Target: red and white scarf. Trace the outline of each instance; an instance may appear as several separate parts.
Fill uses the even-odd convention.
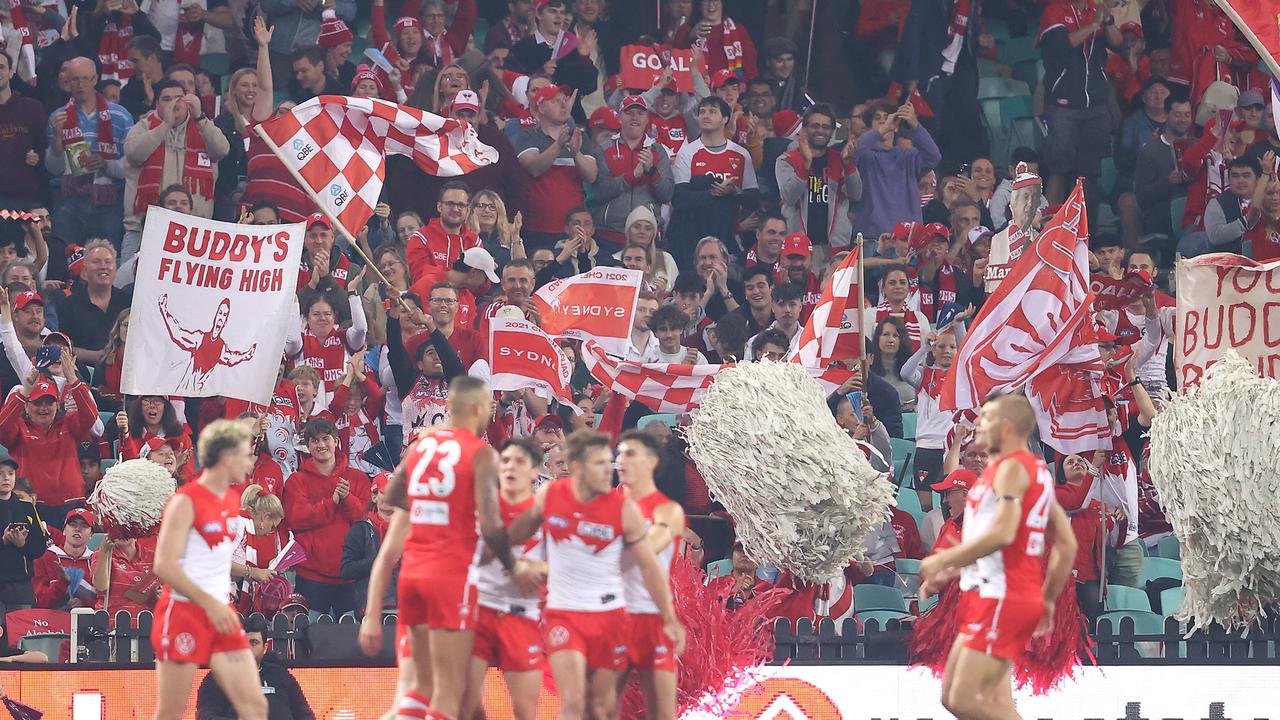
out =
[[[198,67],[199,65],[204,33],[205,21],[190,22],[182,18],[178,24],[174,41],[173,59],[174,63],[183,63]]]
[[[32,81],[36,80],[34,74],[36,65],[35,60],[34,40],[20,0],[9,0],[10,18],[13,27],[22,35],[19,66],[24,61],[30,69],[32,74]]]
[[[730,17],[724,17],[722,21],[722,44],[726,59],[726,68],[741,77],[743,70],[743,56],[744,52],[742,42],[738,35],[736,25]]]
[[[893,310],[887,301],[883,300],[876,308],[875,320],[877,325],[889,317],[899,317],[905,325],[913,353],[919,349],[922,336],[922,329],[917,319],[917,315],[909,307],[905,307],[903,312],[897,312]]]
[[[943,49],[942,53],[944,60],[941,67],[942,72],[947,75],[953,74],[959,56],[961,52],[968,25],[971,8],[971,0],[956,0],[948,30],[948,45]]]
[[[96,93],[96,111],[98,122],[96,142],[91,149],[105,160],[118,158],[118,148],[114,138],[114,129],[106,98],[100,93]],[[62,138],[64,149],[86,140],[79,124],[79,111],[73,99],[64,108],[66,119],[62,132]],[[62,192],[67,195],[80,196],[89,195],[97,173],[79,176],[68,173],[62,177]]]
[[[437,36],[433,36],[423,30],[423,51],[429,56],[434,67],[439,69],[455,61],[456,55],[447,38],[446,31]]]
[[[189,119],[185,127],[185,150],[181,174],[183,186],[194,196],[209,198],[213,196],[214,182],[213,164],[207,154],[204,140],[194,119]],[[133,214],[140,215],[145,212],[148,206],[157,203],[163,179],[167,143],[162,142],[147,159],[139,174]],[[152,131],[163,123],[159,115],[153,112],[149,115],[148,126]]]
[[[948,263],[940,263],[935,276],[937,291],[920,281],[920,271],[918,266],[910,267],[910,277],[911,287],[918,302],[918,308],[930,322],[935,322],[939,311],[945,303],[953,303],[958,301],[958,289],[955,268]]]
[[[134,71],[127,57],[126,45],[134,38],[132,16],[121,12],[112,12],[108,16],[100,41],[98,51],[101,80],[116,79],[123,83],[133,76]]]

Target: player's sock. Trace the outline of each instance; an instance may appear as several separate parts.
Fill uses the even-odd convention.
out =
[[[426,720],[455,720],[455,718],[434,710],[428,709],[426,713]]]
[[[428,699],[414,691],[410,690],[405,693],[400,702],[394,720],[423,720],[432,717]]]

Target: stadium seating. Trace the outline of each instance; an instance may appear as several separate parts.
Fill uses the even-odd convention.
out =
[[[905,613],[907,608],[902,592],[896,588],[871,584],[860,584],[854,587],[854,598],[855,610],[860,614],[864,611],[873,611],[877,610],[894,611]]]
[[[1161,613],[1166,617],[1174,615],[1178,610],[1183,600],[1185,592],[1185,588],[1180,586],[1165,589],[1159,595]]]
[[[663,424],[673,428],[677,426],[677,419],[675,415],[670,413],[657,413],[641,417],[637,422],[637,429],[643,429],[650,424],[655,422]]]
[[[1141,572],[1141,584],[1145,585],[1149,581],[1159,578],[1173,578],[1181,581],[1183,576],[1180,561],[1161,557],[1148,557],[1143,560]]]
[[[1156,547],[1156,556],[1162,558],[1166,558],[1180,561],[1180,543],[1177,537],[1173,535],[1169,535],[1159,541]]]
[[[1106,590],[1105,609],[1109,611],[1116,610],[1135,610],[1148,612],[1152,611],[1151,603],[1145,591],[1137,588],[1115,584],[1109,584]]]
[[[918,418],[918,414],[914,412],[902,412],[903,428],[903,435],[904,439],[914,442],[916,435],[917,422]]]
[[[1161,616],[1149,611],[1135,610],[1114,610],[1105,612],[1099,616],[1099,620],[1108,619],[1111,623],[1111,630],[1112,634],[1119,634],[1121,627],[1120,623],[1123,618],[1131,618],[1134,623],[1134,633],[1139,634],[1159,634],[1164,632],[1164,620]]]
[[[865,623],[869,620],[875,620],[880,629],[884,629],[890,620],[905,620],[911,617],[908,613],[889,610],[871,610],[869,611],[856,613],[856,617],[860,623]]]

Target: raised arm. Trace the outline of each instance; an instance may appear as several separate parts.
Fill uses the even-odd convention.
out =
[[[158,306],[170,338],[185,351],[194,351],[199,345],[202,333],[198,331],[191,331],[183,328],[175,317],[168,310],[168,295],[164,294],[159,299]]]

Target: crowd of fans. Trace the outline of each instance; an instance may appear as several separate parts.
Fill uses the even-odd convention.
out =
[[[958,528],[959,499],[984,460],[966,441],[966,420],[938,410],[938,386],[986,293],[983,280],[993,235],[1006,226],[1016,165],[1046,177],[1041,223],[1082,176],[1089,201],[1094,271],[1118,280],[1138,268],[1166,289],[1175,252],[1244,251],[1261,260],[1280,256],[1279,144],[1257,55],[1210,0],[1150,0],[1113,9],[1103,0],[864,1],[847,22],[857,97],[833,107],[805,85],[824,70],[793,38],[770,32],[755,3],[666,0],[659,5],[601,0],[199,0],[186,4],[126,0],[24,0],[0,13],[0,208],[27,214],[0,221],[1,442],[12,459],[0,464],[0,614],[28,608],[143,610],[155,605],[154,539],[106,540],[89,549],[95,518],[84,503],[108,462],[147,457],[185,483],[195,477],[191,440],[209,419],[250,415],[258,421],[260,458],[241,495],[252,530],[236,563],[241,609],[273,611],[284,605],[337,614],[356,611],[391,510],[381,498],[387,475],[416,429],[444,422],[449,379],[484,372],[489,319],[517,315],[539,322],[531,294],[545,283],[599,266],[633,267],[646,275],[625,360],[709,363],[788,359],[829,275],[861,237],[867,268],[865,369],[830,401],[834,417],[902,486],[919,491],[918,513],[898,508],[849,579],[894,585],[896,559],[917,558]],[[261,407],[232,399],[121,395],[121,366],[128,341],[132,278],[148,205],[244,224],[306,223],[297,337],[288,341],[272,403]],[[499,162],[460,178],[430,178],[405,158],[389,159],[383,201],[349,247],[251,128],[320,93],[378,97],[472,122]],[[1154,411],[1147,393],[1165,387],[1170,297],[1162,292],[1100,317],[1117,438],[1115,451],[1056,463],[1081,533],[1111,534],[1113,580],[1135,585],[1137,543],[1168,532],[1143,473],[1141,428]],[[503,393],[487,439],[529,435],[546,449],[545,478],[565,475],[564,433],[587,425],[619,432],[654,411],[605,389],[584,369],[577,344],[565,342],[577,411],[529,390]],[[1034,36],[1042,70],[1035,94],[1045,132],[1033,143],[994,154],[978,92],[980,78],[1009,76],[997,38],[987,21]],[[729,559],[745,594],[775,580],[734,548],[731,529],[666,421],[654,424],[669,446],[662,487],[692,518],[687,550],[703,563]],[[621,84],[619,49],[653,41],[693,52],[692,92],[677,92],[670,67],[646,87]],[[271,562],[293,543],[307,553],[287,593],[264,591],[281,576]],[[1098,559],[1083,550],[1076,579],[1097,589]],[[892,439],[914,440],[906,468]],[[789,3],[773,2],[766,12],[785,17]]]

